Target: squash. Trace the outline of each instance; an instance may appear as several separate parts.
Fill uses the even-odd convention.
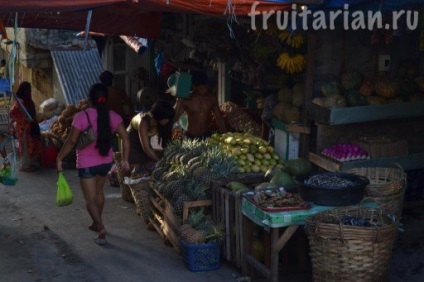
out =
[[[339,108],[346,107],[347,103],[345,98],[343,96],[339,95],[334,95],[336,96],[325,97],[323,100],[324,107],[328,109]]]
[[[363,81],[363,77],[361,73],[359,71],[355,70],[351,70],[342,74],[341,80],[341,84],[345,90],[355,90],[359,88],[362,85]]]
[[[366,97],[367,103],[369,105],[377,105],[386,104],[387,102],[388,101],[384,98],[380,96],[373,96],[375,95]]]
[[[365,78],[361,86],[358,91],[359,91],[359,94],[363,96],[370,96],[374,93],[375,89],[373,84],[370,78]]]
[[[324,98],[322,97],[315,97],[312,101],[312,103],[322,107],[324,107]]]
[[[376,82],[375,86],[375,90],[377,95],[385,98],[392,98],[396,96],[398,89],[398,85],[396,81],[392,81],[387,78],[381,78]]]
[[[410,100],[410,96],[412,96],[414,95],[416,91],[416,87],[417,87],[413,80],[408,79],[404,79],[399,82],[399,88],[397,93],[400,98],[405,102],[409,101]]]

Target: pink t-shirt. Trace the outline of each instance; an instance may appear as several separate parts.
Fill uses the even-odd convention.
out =
[[[96,142],[93,142],[83,149],[80,150],[76,149],[76,157],[77,155],[76,166],[78,168],[83,168],[95,166],[103,164],[111,163],[113,160],[113,153],[111,148],[107,156],[101,156],[96,148]],[[89,124],[86,114],[83,111],[76,114],[72,123],[72,126],[82,132],[88,128]],[[121,116],[111,110],[109,113],[112,133],[115,134],[118,126],[122,121]],[[89,108],[85,110],[88,114],[93,128],[95,133],[97,134],[97,109]]]

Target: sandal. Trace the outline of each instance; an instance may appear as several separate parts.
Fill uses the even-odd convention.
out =
[[[96,244],[101,245],[105,245],[106,243],[106,239],[104,238],[96,237],[94,240]]]

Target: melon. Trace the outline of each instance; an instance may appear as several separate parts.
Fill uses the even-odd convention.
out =
[[[286,123],[296,123],[300,121],[300,111],[297,107],[293,106],[285,108],[287,109],[283,112],[283,118],[282,120]]]
[[[276,118],[277,119],[282,121],[284,117],[284,112],[285,114],[286,109],[290,108],[290,105],[289,105],[285,103],[277,103],[279,104],[275,105],[272,111],[272,116]]]
[[[366,98],[364,96],[360,95],[358,91],[354,90],[350,90],[345,93],[344,96],[346,98],[347,106],[349,107],[362,106],[367,104]]]
[[[304,174],[307,174],[312,172],[312,166],[310,162],[302,158],[298,158],[296,159],[288,160],[286,163],[287,167],[287,171],[288,171],[290,175],[296,176]]]
[[[369,105],[375,105],[386,104],[387,102],[388,101],[384,98],[380,96],[373,96],[375,95],[366,97],[367,103]]]
[[[323,83],[321,86],[321,92],[323,96],[327,97],[331,96],[340,95],[341,93],[341,87],[339,83],[335,82],[326,82],[328,83]]]
[[[351,70],[342,74],[341,80],[341,84],[345,90],[352,90],[357,89],[362,85],[363,81],[363,77],[361,73],[359,71],[355,70]]]
[[[375,86],[375,90],[377,95],[385,98],[392,98],[396,96],[398,89],[398,85],[396,81],[393,81],[388,78],[381,78],[376,82]]]
[[[358,91],[360,95],[365,96],[371,96],[374,92],[375,90],[374,85],[370,79],[369,78],[365,78],[361,86]]]
[[[294,91],[292,102],[293,105],[297,107],[302,107],[304,103],[304,92],[296,91]]]
[[[278,101],[281,103],[292,104],[293,92],[290,88],[286,87],[282,87],[278,92]]]

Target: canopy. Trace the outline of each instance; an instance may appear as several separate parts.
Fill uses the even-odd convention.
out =
[[[93,10],[90,27],[91,31],[110,34],[119,35],[137,36],[147,38],[155,38],[159,36],[161,25],[161,13],[157,11],[147,11],[143,9],[141,5],[134,3],[129,0],[12,0],[0,0],[0,18],[7,27],[14,27],[15,12],[18,12],[18,27],[56,29],[85,30],[87,19],[88,10]]]
[[[88,9],[93,11],[90,30],[96,32],[119,35],[137,36],[147,38],[154,38],[159,35],[161,22],[160,12],[184,12],[215,16],[248,15],[251,11],[252,7],[255,2],[260,4],[255,6],[256,11],[277,10],[286,10],[291,8],[289,1],[279,1],[275,2],[246,0],[132,0],[12,0],[0,0],[0,18],[6,26],[13,27],[14,12],[19,12],[19,27],[36,28],[47,28],[81,30],[85,29],[87,13]]]

